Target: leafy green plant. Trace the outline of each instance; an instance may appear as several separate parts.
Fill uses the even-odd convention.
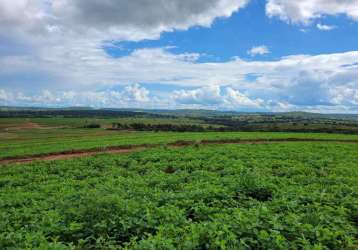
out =
[[[102,155],[72,160],[14,165],[0,168],[0,249],[354,249],[357,244],[358,170],[358,144],[310,143],[291,142],[282,144],[238,145],[206,145],[177,148],[164,147],[125,155]]]

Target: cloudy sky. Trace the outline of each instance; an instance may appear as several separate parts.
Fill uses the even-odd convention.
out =
[[[330,113],[358,113],[358,0],[130,0],[0,0],[0,105],[64,107],[62,106],[81,106],[127,108],[198,108],[245,111],[290,111],[299,110]]]

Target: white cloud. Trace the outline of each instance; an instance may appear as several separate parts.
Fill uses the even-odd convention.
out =
[[[1,39],[0,54],[0,80],[6,79],[6,84],[21,88],[26,84],[36,89],[46,88],[51,83],[58,88],[80,88],[84,84],[88,85],[121,83],[128,84],[135,82],[133,78],[138,78],[138,68],[130,68],[139,60],[145,60],[144,70],[150,66],[154,60],[157,67],[144,73],[147,77],[158,69],[156,78],[163,72],[160,65],[167,65],[176,61],[195,61],[200,56],[195,53],[182,54],[177,56],[159,50],[138,50],[124,60],[110,58],[101,47],[114,41],[152,39],[157,39],[162,32],[177,29],[187,29],[193,26],[210,26],[215,19],[221,17],[227,17],[247,4],[249,0],[159,0],[154,4],[145,0],[128,1],[124,0],[108,0],[104,1],[90,0],[12,0],[0,0],[0,35]],[[21,78],[26,75],[28,79]],[[161,75],[165,78],[166,74]]]
[[[7,104],[26,104],[40,105],[46,102],[53,105],[84,105],[121,107],[125,106],[152,107],[166,107],[178,105],[200,105],[207,107],[236,108],[240,109],[244,107],[275,109],[279,107],[290,109],[313,109],[330,110],[337,109],[358,111],[354,89],[358,89],[358,51],[311,56],[307,55],[296,55],[282,58],[275,61],[246,61],[239,58],[226,62],[210,63],[200,63],[200,55],[196,53],[172,54],[168,48],[139,49],[127,56],[119,58],[112,58],[103,51],[102,46],[114,40],[134,40],[158,38],[161,32],[176,29],[186,29],[195,25],[208,26],[217,18],[230,16],[234,11],[245,6],[248,0],[165,0],[160,0],[154,5],[144,0],[137,1],[111,0],[102,1],[66,0],[0,0],[0,35],[1,39],[0,54],[0,102]],[[298,1],[268,0],[268,15],[277,16],[289,22],[307,23],[324,15],[346,14],[356,21],[356,1],[346,0],[337,5],[338,1],[308,0]],[[160,93],[162,99],[145,89],[147,83],[175,85],[185,88],[182,92]],[[253,74],[259,76],[253,81],[247,81],[245,76]],[[263,54],[270,51],[261,48],[256,50],[256,54]],[[122,85],[121,91],[110,90],[112,86]]]
[[[329,31],[337,28],[336,26],[328,25],[326,25],[318,23],[316,27],[320,30],[325,31]]]
[[[191,90],[186,90],[174,91],[170,99],[174,100],[174,105],[177,107],[183,105],[187,108],[189,107],[204,108],[227,109],[237,110],[239,109],[243,110],[252,109],[264,109],[264,101],[260,99],[252,99],[246,95],[235,89],[231,87],[222,87],[213,85],[215,86],[210,86],[198,88]]]
[[[43,105],[56,107],[69,106],[79,106],[102,107],[111,107],[115,108],[128,107],[141,107],[145,106],[150,108],[153,105],[160,105],[155,97],[150,100],[149,91],[145,88],[137,84],[125,86],[121,91],[106,90],[96,91],[95,90],[89,91],[57,91],[43,90],[36,94],[32,94],[8,90],[0,89],[0,104],[10,105],[41,106]]]
[[[175,91],[172,98],[179,104],[196,105],[194,104],[203,105],[213,106],[217,105],[222,102],[222,97],[220,91],[220,87],[218,86],[206,86],[208,87],[199,88],[192,90],[183,90]]]
[[[9,101],[10,98],[8,94],[5,90],[0,89],[0,102],[7,103],[5,102]]]
[[[185,30],[195,25],[209,27],[217,17],[229,17],[234,12],[245,6],[249,0],[158,0],[154,3],[146,0],[129,1],[125,0],[108,0],[102,1],[90,0],[0,0],[0,31],[7,31],[16,36],[29,36],[38,41],[52,35],[51,41],[63,37],[72,38],[85,38],[95,40],[137,40],[158,38],[161,32],[177,29]]]
[[[249,108],[253,108],[260,109],[264,108],[264,101],[261,99],[253,99],[242,93],[238,90],[236,90],[230,87],[226,87],[226,94],[223,101],[224,103],[224,107],[226,108],[231,107],[231,109]]]
[[[340,95],[345,88],[358,89],[358,72],[355,66],[358,61],[358,51],[342,53],[311,56],[307,55],[300,55],[285,57],[275,61],[245,61],[238,58],[231,61],[219,63],[201,63],[191,59],[196,56],[173,54],[164,49],[144,49],[138,50],[128,56],[116,59],[109,57],[100,50],[95,49],[81,55],[54,54],[48,53],[42,57],[30,57],[25,60],[21,57],[12,57],[0,58],[0,79],[7,79],[9,83],[1,83],[1,89],[23,91],[30,84],[33,92],[47,89],[53,92],[60,91],[67,92],[84,90],[99,98],[92,103],[99,103],[101,98],[106,99],[108,95],[104,93],[98,94],[98,88],[108,88],[119,84],[132,86],[124,88],[121,98],[125,100],[125,96],[131,96],[128,100],[138,104],[140,100],[148,101],[145,106],[151,102],[153,106],[158,105],[144,88],[146,84],[138,85],[130,85],[134,82],[175,85],[181,88],[196,87],[196,89],[179,91],[175,92],[174,99],[180,104],[214,106],[225,108],[232,107],[239,108],[245,106],[255,107],[259,98],[266,103],[271,100],[278,102],[290,104],[304,109],[309,106],[318,107],[322,110],[331,106],[345,105],[354,109],[358,109],[352,102],[344,102]],[[230,86],[235,90],[245,90],[236,94],[228,89],[220,89],[220,86]],[[258,77],[252,81],[247,81],[245,76],[254,74]],[[241,93],[256,103],[254,106],[248,99],[245,105],[245,98],[241,97]],[[237,105],[230,105],[234,99],[239,100]],[[23,74],[32,80],[24,79]],[[167,98],[164,102],[172,102]],[[42,79],[42,85],[37,84]],[[334,93],[329,90],[336,89]],[[117,102],[116,107],[121,103]],[[51,59],[56,56],[56,60]]]
[[[135,84],[126,86],[120,91],[107,90],[97,91],[56,91],[52,92],[48,90],[41,91],[39,94],[26,94],[21,92],[7,91],[0,89],[0,104],[29,106],[30,105],[40,106],[44,104],[54,107],[69,106],[111,107],[116,108],[132,108],[136,107],[147,108],[199,108],[222,109],[264,109],[264,101],[260,99],[252,99],[239,91],[229,87],[221,88],[218,86],[210,86],[198,88],[190,90],[179,90],[167,93],[167,95],[157,96],[149,92],[145,87]]]
[[[358,106],[358,89],[347,86],[340,86],[330,90],[330,92],[332,99],[332,103],[336,104],[338,105],[343,104],[347,106]]]
[[[99,3],[97,0],[62,0],[53,2],[52,7],[52,12],[56,17],[60,17],[60,23],[67,27],[71,26],[76,29],[81,30],[90,28],[102,32],[103,29],[112,33],[122,35],[124,30],[130,29],[134,33],[150,32],[150,35],[163,31],[169,31],[173,29],[186,29],[195,25],[206,26],[210,26],[214,19],[218,17],[227,17],[240,8],[245,6],[249,0],[157,0],[154,5],[152,1],[142,0],[131,1],[121,0],[107,0]]]
[[[321,18],[327,15],[336,15],[343,14],[355,21],[358,21],[358,0],[301,0],[297,1],[291,0],[267,0],[266,8],[266,12],[269,17],[277,17],[284,21],[288,22],[293,23],[309,24],[312,20]]]
[[[133,84],[135,85],[130,85],[125,87],[124,91],[120,94],[121,98],[123,98],[127,101],[142,102],[148,102],[149,100],[149,91],[145,88],[142,87],[138,84]]]
[[[247,53],[252,56],[260,55],[264,55],[270,53],[270,52],[267,46],[263,45],[260,46],[252,47]]]

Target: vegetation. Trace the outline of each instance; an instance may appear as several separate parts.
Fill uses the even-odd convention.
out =
[[[101,128],[101,125],[97,123],[92,123],[84,125],[84,128],[93,128],[91,129],[96,128]]]
[[[137,123],[125,124],[117,123],[113,123],[112,125],[112,129],[119,130],[125,130],[148,131],[161,131],[182,132],[196,132],[213,131],[217,130],[210,126],[210,127],[206,128],[202,126],[198,125],[189,125],[181,124],[183,125],[169,124],[151,124]]]
[[[305,115],[306,116],[299,116],[276,114],[269,115],[265,114],[266,115],[245,115],[229,117],[202,117],[203,122],[216,125],[221,125],[223,131],[260,131],[283,132],[309,132],[332,133],[337,133],[358,134],[358,122],[353,115],[350,119],[340,118],[342,119],[325,117]]]
[[[220,112],[197,110],[192,111],[184,110],[174,111],[114,110],[68,109],[63,110],[53,109],[30,109],[26,110],[13,108],[0,110],[0,142],[0,158],[23,156],[73,150],[83,150],[119,146],[149,144],[166,144],[181,140],[187,141],[229,139],[259,139],[282,138],[309,138],[342,139],[352,140],[357,139],[358,122],[355,116],[329,116],[305,113],[273,114],[247,114],[231,112]],[[308,132],[325,132],[325,134],[314,134]],[[259,134],[258,131],[267,131]],[[265,133],[267,132],[280,132],[278,133]],[[339,135],[335,133],[344,134],[348,135]]]
[[[0,109],[0,159],[81,150],[97,150],[116,146],[131,147],[137,145],[158,145],[151,149],[125,155],[100,155],[59,161],[39,162],[1,166],[0,171],[0,249],[237,249],[356,249],[358,242],[358,123],[355,115],[321,115],[304,113],[272,114],[249,114],[195,110],[164,111],[68,109],[64,110],[22,109]],[[255,144],[217,144],[209,146],[207,141],[261,140]],[[187,145],[188,141],[195,145],[180,148],[169,146],[173,143]],[[266,144],[262,142],[278,139],[282,142]],[[294,140],[311,140],[311,142],[294,142]]]
[[[0,128],[2,123],[8,120],[21,118],[44,124],[56,124],[60,126],[72,127],[75,126],[83,128],[89,124],[94,123],[99,124],[105,128],[128,129],[143,131],[189,131],[193,132],[216,131],[254,131],[277,132],[313,132],[358,134],[358,115],[326,115],[300,112],[286,113],[245,113],[196,110],[159,111],[153,110],[120,110],[100,109],[96,110],[92,109],[31,109],[27,110],[19,109],[0,109]]]
[[[37,117],[48,118],[62,116],[60,117],[72,118],[95,117],[134,117],[143,115],[154,118],[161,117],[169,117],[171,116],[153,114],[141,112],[125,111],[120,111],[101,109],[96,110],[94,109],[45,109],[25,110],[21,109],[19,110],[0,110],[0,118],[4,118],[29,117],[27,118]]]
[[[283,143],[283,144],[200,146],[175,149],[154,149],[127,155],[104,155],[68,161],[35,163],[0,168],[0,249],[288,249],[354,249],[357,245],[358,227],[358,163],[358,144],[310,143]]]
[[[97,149],[115,146],[124,146],[150,144],[164,144],[173,143],[179,141],[225,140],[228,139],[236,140],[259,139],[267,140],[272,139],[313,139],[336,140],[358,140],[358,135],[333,134],[301,133],[283,133],[261,132],[227,132],[223,133],[219,132],[159,132],[126,132],[108,131],[100,129],[57,129],[53,130],[43,129],[20,130],[13,133],[1,133],[5,136],[0,143],[0,158],[34,155],[35,154],[44,154],[54,152],[77,150]]]

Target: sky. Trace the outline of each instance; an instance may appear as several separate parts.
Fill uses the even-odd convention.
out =
[[[358,113],[358,0],[130,0],[0,0],[0,106],[66,107],[81,106],[100,108],[132,108],[165,109],[193,108],[253,112],[275,112],[302,111],[328,113]]]

